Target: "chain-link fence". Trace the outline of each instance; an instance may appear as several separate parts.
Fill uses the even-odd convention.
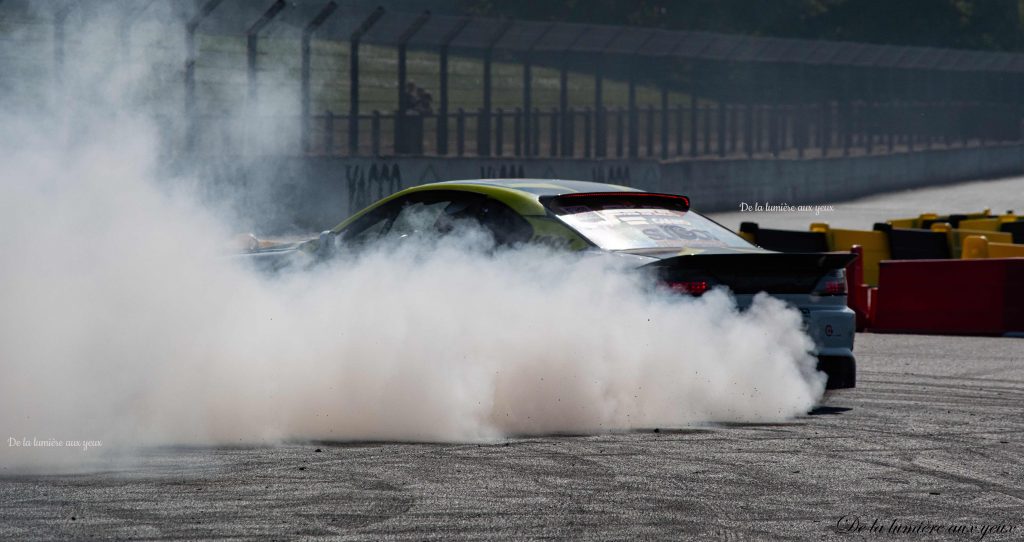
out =
[[[5,70],[21,79],[48,79],[60,83],[97,18],[110,24],[117,44],[113,62],[158,58],[150,83],[181,149],[199,152],[212,148],[242,153],[353,155],[410,155],[706,158],[725,157],[811,157],[976,145],[1020,140],[1024,55],[1017,54],[714,34],[613,26],[539,22],[402,12],[359,1],[295,0],[220,0],[52,1],[0,0]]]

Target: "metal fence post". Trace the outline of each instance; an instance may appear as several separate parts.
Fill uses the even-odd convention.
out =
[[[595,115],[594,130],[594,138],[595,156],[602,159],[606,154],[606,120],[602,114],[604,110],[603,101],[603,72],[604,56],[598,58],[595,66],[594,79],[594,109]]]
[[[550,115],[550,122],[549,143],[550,147],[549,154],[552,157],[557,156],[558,146],[558,127],[559,121],[558,116],[558,108],[552,108]]]
[[[533,51],[536,46],[556,24],[551,23],[534,39],[525,52],[523,56],[522,97],[522,107],[524,112],[523,123],[525,156],[534,156],[538,154],[538,143],[537,138],[539,133],[537,127],[538,117],[535,113],[532,101],[532,73]]]
[[[590,107],[585,107],[583,111],[584,127],[584,146],[583,153],[585,158],[591,158],[592,134],[592,115]]]
[[[187,23],[185,36],[186,46],[186,54],[184,79],[185,89],[185,110],[186,124],[185,147],[187,152],[192,152],[195,147],[198,120],[195,105],[195,69],[196,55],[195,35],[199,25],[223,0],[207,0]],[[61,66],[63,62],[63,36],[62,34],[60,52]]]
[[[779,107],[779,131],[780,153],[784,153],[792,147],[792,142],[795,135],[793,123],[794,115],[794,110],[792,106],[787,104],[781,104]]]
[[[620,106],[616,112],[616,158],[623,158],[624,144],[624,110]]]
[[[258,89],[257,72],[258,46],[259,32],[275,18],[287,5],[284,0],[277,0],[246,30],[247,75],[249,106],[253,106],[257,98]]]
[[[563,132],[567,132],[564,145],[568,148],[568,157],[575,157],[576,127],[577,111],[575,107],[570,107],[568,112],[567,121],[567,125],[563,128]]]
[[[745,152],[748,158],[752,158],[754,153],[753,134],[753,106],[749,98],[745,106],[744,135],[743,139]]]
[[[930,101],[921,107],[919,114],[919,118],[922,120],[924,136],[924,147],[926,150],[931,149],[933,142],[934,124],[933,120],[934,114],[933,110],[934,104]]]
[[[495,155],[500,157],[503,153],[504,117],[504,113],[503,108],[498,107],[496,111],[495,120]]]
[[[635,158],[639,156],[639,114],[636,103],[636,90],[637,76],[636,71],[639,60],[637,53],[643,49],[657,34],[653,31],[648,34],[647,38],[638,45],[633,51],[630,56],[627,70],[628,82],[629,133],[629,154],[630,158]]]
[[[951,138],[955,129],[953,112],[954,111],[951,103],[947,100],[942,103],[941,106],[943,113],[944,122],[942,126],[942,137],[944,146],[948,148],[951,146]]]
[[[394,149],[396,154],[407,154],[413,152],[417,147],[422,149],[423,130],[412,130],[406,119],[406,112],[412,105],[409,101],[409,96],[406,91],[407,79],[407,65],[406,61],[408,43],[427,21],[430,16],[430,11],[423,11],[398,37],[397,45],[398,59],[397,63],[398,77],[398,90],[397,102],[398,106],[395,114],[394,131]],[[418,117],[416,124],[422,129],[422,117]],[[418,138],[419,142],[414,142],[413,138]]]
[[[769,152],[774,157],[778,157],[780,147],[778,138],[779,134],[779,108],[778,104],[773,102],[771,105],[767,106],[769,110],[768,113],[768,138]]]
[[[841,133],[843,149],[843,156],[849,156],[852,143],[852,107],[848,99],[844,99],[840,104],[840,121],[841,125],[840,129]]]
[[[794,107],[794,118],[795,122],[794,131],[794,137],[797,149],[797,157],[800,159],[804,158],[807,135],[807,129],[805,121],[805,106],[802,104],[796,104]]]
[[[636,78],[634,62],[629,65],[628,72],[628,99],[629,121],[629,157],[634,158],[638,157],[639,141],[638,113],[636,103]]]
[[[362,37],[384,14],[386,10],[382,7],[378,6],[360,25],[350,36],[349,52],[350,92],[348,127],[348,151],[350,155],[358,155],[359,143],[359,46]]]
[[[371,122],[371,147],[373,156],[380,156],[381,154],[380,146],[381,138],[380,128],[381,124],[381,116],[379,111],[375,109],[372,111]]]
[[[448,63],[450,45],[471,21],[471,17],[464,17],[455,25],[449,33],[444,36],[440,44],[439,59],[440,64],[439,69],[440,86],[439,93],[439,109],[437,121],[437,154],[445,156],[448,152],[448,123],[449,97],[448,93],[449,75]]]
[[[969,143],[970,130],[968,125],[961,124],[961,137],[962,147],[967,147]],[[959,112],[961,119],[965,119],[969,118],[971,112],[967,104],[960,103],[960,111]]]
[[[663,86],[661,90],[661,119],[660,146],[661,144],[660,155],[661,159],[664,160],[668,158],[669,138],[669,117],[668,94],[667,88]]]
[[[460,107],[457,111],[456,128],[456,136],[457,156],[464,156],[465,144],[465,113],[464,109]]]
[[[527,151],[531,156],[540,156],[540,125],[541,113],[539,108],[534,108],[531,115],[532,119],[531,128],[531,140],[532,148]]]
[[[566,51],[563,51],[559,71],[559,118],[561,126],[561,156],[566,157],[571,157],[573,149],[570,141],[572,133],[570,128],[571,114],[568,103],[568,56]]]
[[[488,42],[483,54],[483,107],[480,113],[477,129],[477,156],[491,156],[491,133],[492,83],[492,69],[493,51],[496,45],[512,25],[513,20],[509,19],[503,22],[501,26]]]
[[[711,106],[707,106],[702,109],[704,119],[703,134],[704,141],[703,146],[703,154],[708,155],[712,153],[711,146],[712,123]]]
[[[737,105],[731,105],[728,110],[729,124],[729,153],[736,153],[738,141],[739,118],[739,110]]]
[[[608,127],[607,109],[604,105],[603,94],[604,67],[607,59],[606,53],[613,43],[619,38],[623,31],[619,31],[606,41],[596,58],[594,74],[594,157],[602,158],[607,155]]]
[[[759,153],[764,149],[765,129],[765,111],[767,106],[763,105],[754,106],[752,124],[754,135],[753,142],[754,152]]]
[[[645,153],[647,157],[654,157],[654,133],[655,113],[653,105],[648,104],[647,109],[645,132],[646,138],[646,151]]]
[[[524,121],[526,156],[531,156],[535,155],[533,141],[534,143],[533,116],[530,111],[533,111],[532,100],[532,55],[527,51],[523,64],[523,90],[522,88],[523,95],[522,100],[523,104],[523,108],[526,113]]]
[[[727,106],[724,99],[720,97],[717,106],[717,120],[716,125],[717,131],[716,135],[717,143],[717,153],[719,157],[723,157],[726,155],[727,125],[727,114],[726,110]]]
[[[873,153],[874,147],[874,136],[877,103],[865,103],[865,113],[866,121],[864,138],[865,136],[865,153],[869,155]]]
[[[887,152],[891,154],[894,150],[896,125],[895,124],[895,107],[893,102],[885,104],[885,114],[886,122],[885,120],[887,145]]]
[[[479,144],[481,136],[480,132],[485,121],[484,120],[485,112],[483,108],[478,108],[475,115],[476,137],[478,145],[477,148],[477,156],[483,156],[479,154],[480,150]],[[490,131],[492,116],[492,114],[489,110],[486,115],[487,119],[486,123],[488,132]],[[491,150],[489,147],[487,156],[491,156]],[[487,136],[489,140],[491,136],[489,132]]]
[[[574,127],[575,117],[575,112],[570,110],[568,96],[568,72],[569,54],[580,38],[585,35],[589,27],[581,27],[576,36],[562,51],[559,78],[559,107],[561,115],[562,131],[561,153],[563,157],[570,157],[574,155],[575,149],[575,131]]]
[[[698,117],[699,113],[698,108],[698,99],[695,93],[692,93],[690,97],[689,110],[690,110],[689,151],[690,157],[696,157],[698,153]]]
[[[334,12],[338,7],[336,2],[332,0],[327,2],[317,15],[303,28],[301,47],[301,106],[302,124],[300,137],[303,152],[309,153],[311,146],[311,41],[314,33]]]
[[[831,114],[831,106],[828,100],[823,100],[818,108],[818,145],[821,149],[821,156],[824,157],[828,156],[828,144],[831,139],[831,123],[828,121]]]
[[[906,149],[908,153],[912,153],[913,151],[914,136],[918,133],[918,110],[912,102],[906,108],[909,117],[906,123]]]
[[[257,124],[258,102],[258,46],[259,34],[287,5],[284,0],[277,0],[246,30],[247,81],[248,91],[246,105],[246,125],[244,141],[247,143],[254,132],[262,132],[261,126]]]
[[[522,108],[516,106],[514,113],[513,125],[514,141],[514,156],[518,157],[522,156],[522,138],[523,140],[522,126],[524,118],[524,112]]]
[[[682,156],[683,152],[684,117],[684,109],[682,104],[677,104],[676,108],[675,145],[675,156]]]
[[[323,138],[324,152],[327,155],[331,155],[334,151],[334,115],[332,111],[326,110],[324,118],[324,140]]]

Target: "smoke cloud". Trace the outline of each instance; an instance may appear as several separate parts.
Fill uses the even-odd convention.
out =
[[[388,245],[369,253],[271,277],[255,271],[227,242],[236,232],[231,219],[201,201],[204,179],[168,176],[167,104],[161,94],[138,90],[147,72],[145,58],[136,58],[126,73],[94,61],[76,69],[61,93],[41,86],[50,106],[28,110],[15,100],[0,100],[0,255],[0,467],[75,465],[96,454],[123,455],[140,446],[173,444],[273,443],[289,439],[385,439],[439,441],[486,441],[511,435],[592,432],[682,426],[703,422],[777,422],[807,412],[823,394],[824,377],[816,371],[799,313],[764,295],[741,313],[728,293],[716,291],[695,300],[652,290],[643,277],[614,259],[560,254],[536,248],[508,251],[486,251],[478,235]]]

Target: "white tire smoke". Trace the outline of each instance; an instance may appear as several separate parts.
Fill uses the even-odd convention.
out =
[[[715,291],[697,300],[651,292],[637,273],[600,258],[583,258],[536,249],[486,254],[457,239],[427,247],[407,245],[325,265],[311,271],[266,278],[227,254],[224,241],[235,232],[187,188],[203,181],[162,176],[159,125],[145,112],[166,107],[119,86],[134,83],[93,68],[66,90],[57,112],[0,112],[0,320],[0,465],[81,461],[83,449],[25,446],[27,441],[99,441],[93,451],[118,453],[146,444],[272,443],[284,439],[372,439],[476,441],[523,434],[573,433],[681,426],[708,421],[779,422],[807,412],[821,396],[824,387],[797,312],[764,295],[741,314],[727,294]]]

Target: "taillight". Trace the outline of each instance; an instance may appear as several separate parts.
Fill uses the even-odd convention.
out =
[[[700,280],[695,281],[665,281],[663,284],[670,289],[677,292],[691,295],[698,296],[704,293],[710,288],[710,284],[706,281]]]
[[[819,280],[812,293],[818,295],[847,295],[847,290],[846,277],[844,268],[831,271]]]

